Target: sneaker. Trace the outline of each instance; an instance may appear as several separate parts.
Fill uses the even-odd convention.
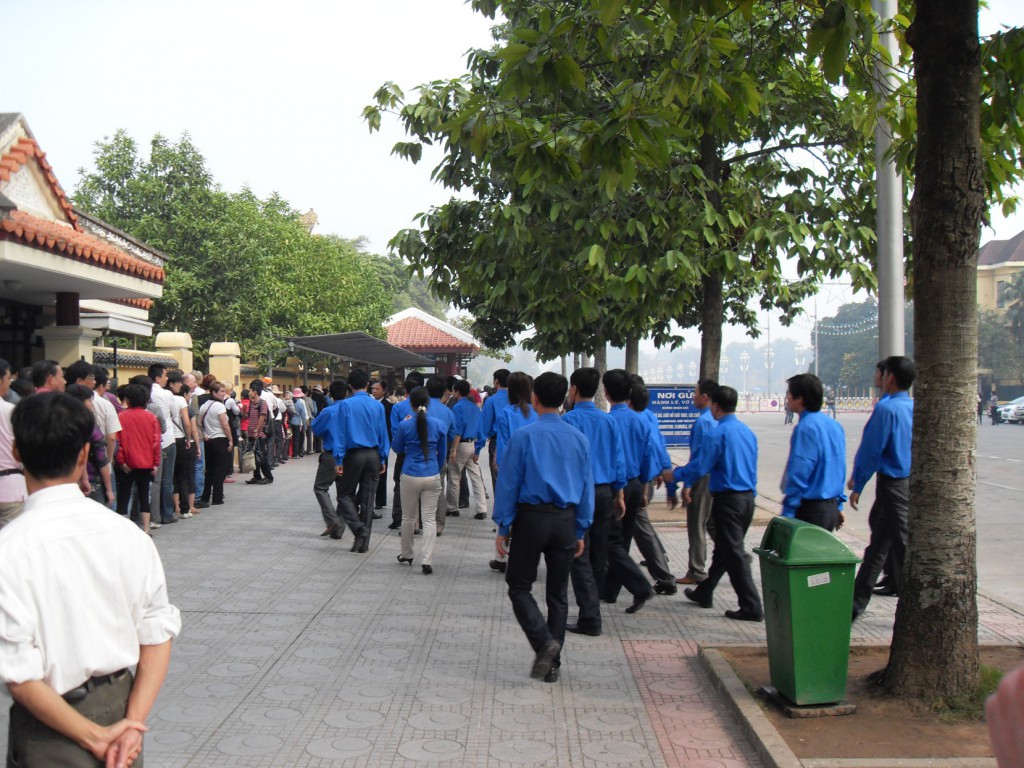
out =
[[[180,519],[189,519],[193,517],[191,513],[186,511],[186,512],[181,513],[179,516]]]
[[[153,530],[161,528],[161,523],[151,522],[149,526],[151,530]]]

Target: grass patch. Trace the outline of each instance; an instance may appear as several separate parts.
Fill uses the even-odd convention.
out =
[[[980,668],[979,681],[973,693],[958,699],[948,700],[941,700],[933,707],[938,711],[941,722],[984,721],[984,709],[986,698],[996,691],[1004,673],[999,669],[982,665]]]

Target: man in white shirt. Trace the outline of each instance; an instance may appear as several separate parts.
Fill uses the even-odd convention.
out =
[[[0,540],[0,676],[14,700],[10,713],[8,765],[53,765],[94,768],[100,760],[122,768],[138,759],[148,717],[169,668],[172,640],[181,631],[180,613],[168,600],[164,570],[152,540],[135,525],[82,495],[76,483],[87,460],[94,418],[84,404],[58,392],[27,397],[12,413],[16,457],[23,463],[28,496],[23,513],[6,527]]]
[[[167,381],[166,367],[158,363],[150,366],[147,374],[153,381],[151,401],[158,406],[164,419],[165,428],[161,434],[161,461],[151,485],[151,506],[153,518],[159,520],[159,525],[177,523],[173,501],[173,476],[176,457],[176,448],[171,415],[174,407],[173,394],[165,388]]]
[[[5,359],[0,359],[0,529],[21,512],[26,493],[23,473],[20,463],[16,461],[13,455],[13,431],[11,423],[11,415],[15,406],[6,400],[11,380],[10,364]]]
[[[105,398],[95,393],[96,383],[96,377],[95,366],[83,360],[79,360],[73,363],[65,369],[64,373],[67,382],[82,385],[93,391],[93,408],[96,424],[105,437],[107,456],[112,458],[115,454],[117,435],[121,430],[120,420],[112,404]]]

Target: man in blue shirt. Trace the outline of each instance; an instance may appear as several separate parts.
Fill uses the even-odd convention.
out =
[[[475,444],[479,436],[481,416],[481,409],[469,398],[470,390],[469,382],[460,378],[453,383],[453,395],[449,401],[454,422],[454,438],[449,454],[451,458],[449,463],[446,498],[447,516],[457,516],[463,472],[467,477],[472,488],[475,519],[482,520],[486,518],[486,506],[483,477],[478,463],[473,460],[475,453]]]
[[[916,374],[913,362],[907,357],[895,356],[886,359],[882,382],[885,397],[879,401],[865,427],[861,443],[854,460],[853,470],[848,484],[851,506],[856,510],[864,486],[872,475],[877,475],[876,500],[869,514],[870,540],[855,580],[852,619],[856,620],[868,604],[880,572],[888,556],[891,564],[890,583],[897,593],[902,591],[904,559],[907,543],[907,516],[911,462],[913,403],[908,393]]]
[[[559,654],[564,641],[568,610],[567,590],[573,558],[583,555],[586,534],[592,523],[594,510],[594,481],[587,438],[578,430],[563,421],[559,415],[568,387],[567,379],[552,372],[545,372],[535,379],[532,404],[539,417],[537,421],[512,433],[502,465],[495,496],[493,518],[498,527],[496,548],[500,556],[508,555],[506,581],[513,610],[535,653],[531,677],[554,683],[559,679]],[[531,593],[541,555],[545,559],[547,618],[543,616]]]
[[[685,575],[676,581],[681,584],[699,584],[707,578],[707,533],[709,526],[711,507],[711,497],[708,489],[709,475],[704,475],[696,480],[690,491],[690,501],[686,504],[688,542],[689,546],[688,569]],[[694,461],[701,451],[705,437],[718,426],[711,413],[711,395],[718,385],[714,380],[702,379],[697,384],[693,393],[693,402],[699,414],[692,427],[689,440],[690,460]],[[674,505],[674,491],[670,484],[669,489],[670,504]]]
[[[841,424],[821,412],[824,394],[820,379],[812,374],[806,373],[789,378],[785,406],[798,416],[799,420],[791,435],[790,451],[783,482],[783,516],[792,517],[834,531],[845,522],[841,510],[844,496],[845,473],[845,434]]]
[[[312,433],[321,440],[323,449],[319,456],[319,460],[313,488],[314,494],[321,509],[326,528],[321,536],[329,535],[334,539],[342,539],[343,523],[336,504],[330,499],[330,488],[334,484],[336,492],[340,500],[340,479],[337,474],[334,458],[330,427],[336,417],[336,413],[348,392],[348,384],[346,379],[336,379],[329,385],[329,393],[334,403],[318,413],[311,425]]]
[[[614,369],[605,372],[602,378],[605,394],[611,406],[609,413],[619,428],[627,481],[623,493],[626,511],[621,521],[613,520],[611,536],[613,545],[621,538],[622,547],[628,552],[636,532],[638,516],[645,513],[644,485],[663,472],[665,481],[671,480],[671,466],[664,466],[656,440],[648,425],[639,414],[629,408],[627,404],[633,384],[629,374],[624,369]],[[621,585],[617,569],[610,569],[602,590],[601,598],[610,603],[616,602]],[[637,542],[644,557],[655,557],[661,541],[641,535]],[[630,613],[639,610],[656,592],[652,588],[648,594],[635,594]],[[673,590],[675,586],[673,576],[670,580]]]
[[[384,468],[384,463],[391,448],[385,427],[383,406],[368,394],[369,374],[365,369],[353,369],[347,381],[352,394],[340,404],[330,425],[330,438],[337,475],[341,478],[339,511],[346,524],[356,536],[351,552],[368,552],[376,487]],[[355,497],[357,486],[360,494],[358,509]]]
[[[707,578],[695,587],[683,590],[686,597],[705,608],[713,608],[713,593],[721,577],[727,573],[738,598],[739,610],[726,610],[725,616],[731,619],[761,622],[764,617],[761,601],[752,579],[749,563],[744,552],[744,537],[752,521],[757,483],[757,440],[753,432],[734,415],[738,399],[735,389],[720,385],[711,396],[711,413],[719,425],[704,438],[701,452],[683,467],[675,469],[675,478],[684,482],[687,488],[683,493],[683,503],[690,503],[690,487],[701,477],[709,474],[709,489],[713,500],[711,514],[714,524],[714,551]]]
[[[492,488],[496,487],[497,481],[496,448],[496,418],[508,404],[507,384],[511,372],[505,368],[496,370],[493,374],[493,382],[494,392],[483,401],[480,431],[476,443],[475,453],[477,462],[485,443],[488,444],[489,466],[492,482]]]
[[[613,518],[620,517],[626,512],[622,489],[627,481],[618,427],[613,418],[595,406],[594,399],[601,381],[600,372],[594,368],[580,368],[573,373],[570,382],[569,397],[573,407],[562,419],[584,434],[588,438],[593,473],[595,502],[593,523],[586,537],[584,554],[573,561],[571,573],[573,588],[579,610],[579,620],[566,628],[572,633],[600,636],[602,627],[599,596],[609,570],[614,570],[619,581],[635,596],[650,596],[651,589],[646,577],[622,545],[621,536],[617,536],[613,547],[611,536]]]
[[[649,479],[643,486],[643,505],[638,511],[634,526],[633,537],[642,555],[645,566],[655,582],[654,588],[657,594],[672,595],[677,593],[676,578],[669,568],[667,553],[650,520],[647,508],[653,498],[655,483]],[[661,472],[671,473],[672,463],[655,413],[649,409],[650,397],[644,379],[636,374],[630,374],[629,406],[648,427],[656,467]]]
[[[414,388],[424,385],[424,377],[422,373],[414,371],[408,374],[404,381],[406,397],[394,405],[390,413],[391,427],[391,435],[396,432],[400,423],[413,413],[408,396]],[[394,483],[392,511],[392,521],[387,528],[392,530],[401,529],[402,513],[400,487],[401,472],[404,459],[404,454],[397,454],[394,465],[393,476]]]

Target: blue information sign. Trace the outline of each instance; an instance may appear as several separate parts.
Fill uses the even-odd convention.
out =
[[[667,446],[672,447],[688,446],[693,424],[699,414],[693,403],[694,385],[648,385],[650,400],[649,407],[657,417],[660,429]]]

